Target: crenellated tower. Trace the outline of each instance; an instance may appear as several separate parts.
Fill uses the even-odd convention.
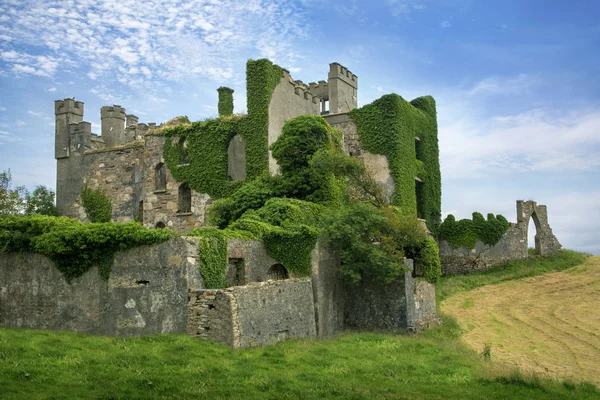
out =
[[[357,108],[357,99],[358,77],[345,67],[335,62],[330,64],[330,70],[328,75],[328,79],[329,111],[330,114],[345,113]]]
[[[126,110],[119,105],[115,105],[111,106],[105,106],[101,108],[101,135],[107,148],[121,145],[126,142],[125,132]]]

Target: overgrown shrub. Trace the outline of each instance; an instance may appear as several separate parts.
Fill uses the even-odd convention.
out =
[[[438,234],[439,239],[447,241],[454,248],[462,247],[473,248],[479,240],[488,245],[494,245],[499,241],[509,228],[510,224],[502,215],[495,216],[489,212],[487,220],[479,213],[474,211],[472,220],[464,219],[457,221],[454,216],[450,214],[439,227]]]
[[[149,230],[136,223],[94,223],[86,224],[70,218],[33,215],[31,216],[16,216],[0,218],[0,252],[35,252],[46,256],[56,263],[57,267],[69,282],[80,276],[94,266],[98,266],[100,274],[104,279],[108,279],[113,261],[115,252],[138,246],[158,243],[168,239],[174,235],[172,231],[164,229],[158,230]]]
[[[112,217],[112,205],[110,199],[99,189],[90,189],[86,186],[81,193],[82,203],[83,207],[90,222],[94,223],[109,222]]]

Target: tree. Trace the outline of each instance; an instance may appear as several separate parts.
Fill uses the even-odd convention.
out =
[[[24,186],[20,186],[13,189],[11,187],[12,177],[9,169],[8,171],[3,171],[0,175],[0,216],[20,214],[24,212],[26,190]]]
[[[42,185],[38,185],[34,190],[32,194],[27,193],[26,198],[26,205],[25,212],[27,215],[34,214],[38,214],[54,216],[58,216],[58,211],[54,203],[54,199],[55,195],[53,191]]]
[[[31,195],[24,186],[19,186],[12,189],[12,176],[9,170],[0,173],[0,216],[15,215],[24,214],[28,215],[33,214],[40,214],[57,216],[58,212],[54,204],[54,192],[44,186],[40,185],[35,188]]]

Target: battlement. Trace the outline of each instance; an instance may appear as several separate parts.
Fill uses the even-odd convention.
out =
[[[83,121],[81,122],[74,122],[69,124],[69,132],[72,134],[86,134],[91,136],[92,135],[91,128],[91,123],[89,122]]]
[[[313,82],[309,83],[309,89],[314,95],[318,97],[322,100],[329,100],[329,87],[328,82],[324,81],[325,80],[321,80],[317,83]]]
[[[103,106],[101,109],[101,119],[108,118],[116,118],[124,120],[126,120],[126,109],[122,107],[119,105],[114,105],[112,106]]]
[[[69,98],[62,100],[55,100],[55,115],[70,113],[82,116],[84,115],[84,103],[80,101],[75,101],[74,98]]]
[[[126,114],[126,127],[128,128],[132,126],[133,124],[136,128],[139,122],[139,118],[136,116],[132,114]]]
[[[337,62],[330,63],[330,70],[328,76],[329,79],[339,79],[347,83],[354,88],[357,89],[358,83],[358,77],[354,74],[348,69]]]
[[[309,100],[311,100],[313,103],[318,104],[319,102],[319,98],[310,92],[306,87],[300,86],[295,86],[294,88],[294,92],[296,95],[304,97],[304,99]]]

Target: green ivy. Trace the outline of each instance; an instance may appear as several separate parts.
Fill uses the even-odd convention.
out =
[[[427,96],[418,98],[409,103],[397,94],[384,95],[369,105],[350,111],[351,118],[355,121],[363,149],[375,154],[385,155],[388,159],[390,172],[395,182],[395,189],[393,204],[400,207],[404,213],[416,215],[418,210],[432,231],[436,231],[441,214],[441,177],[439,165],[436,108],[434,98]],[[417,206],[415,179],[416,175],[422,180],[421,203]],[[415,136],[420,138],[418,156],[416,151]]]
[[[128,223],[94,223],[86,224],[70,218],[33,215],[0,218],[0,253],[11,252],[33,252],[45,255],[52,260],[68,282],[82,275],[93,266],[98,266],[99,274],[103,279],[108,280],[115,252],[143,245],[155,244],[166,240],[175,235],[168,229],[156,230],[147,229],[134,222]]]
[[[420,263],[423,269],[423,276],[429,283],[436,283],[441,276],[441,264],[439,256],[439,250],[437,244],[433,238],[428,237],[419,251],[419,254],[416,262]]]
[[[218,112],[220,117],[230,116],[233,115],[233,109],[234,111],[233,102],[233,94],[234,90],[230,88],[221,86],[217,89],[219,97],[218,100]]]
[[[206,227],[197,229],[186,235],[193,236],[201,238],[199,245],[200,267],[200,273],[203,279],[206,288],[224,288],[228,286],[227,277],[228,260],[227,257],[227,238],[237,238],[249,240],[257,238],[248,232],[230,230],[230,229],[221,230],[216,228]]]
[[[109,222],[112,218],[112,205],[110,199],[99,189],[96,190],[90,189],[86,186],[81,193],[82,203],[84,209],[89,220],[93,223]]]
[[[487,220],[478,212],[472,213],[472,220],[464,219],[457,221],[451,213],[440,226],[438,235],[439,239],[447,241],[452,248],[465,247],[470,249],[474,248],[478,240],[481,240],[484,244],[492,246],[496,244],[508,230],[510,223],[501,215],[494,215],[490,213],[487,216]]]
[[[247,64],[247,94],[248,116],[224,116],[214,119],[166,128],[160,133],[166,137],[163,152],[166,166],[177,181],[187,183],[194,191],[207,194],[216,199],[230,196],[242,185],[243,181],[231,181],[228,175],[228,158],[227,151],[230,140],[238,134],[244,139],[246,166],[246,180],[252,180],[268,170],[268,109],[273,90],[280,81],[282,74],[282,69],[266,59],[249,60]],[[186,143],[186,157],[181,152],[179,141],[183,137]],[[227,108],[219,102],[219,113],[223,115],[222,108]]]

